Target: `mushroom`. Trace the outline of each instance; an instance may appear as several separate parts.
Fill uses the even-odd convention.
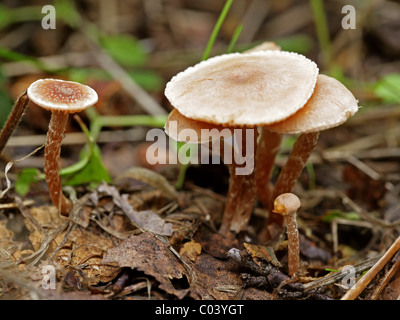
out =
[[[299,239],[299,235],[296,217],[296,213],[301,205],[299,198],[295,194],[291,193],[285,193],[280,195],[275,199],[273,212],[277,213],[283,217],[286,225],[288,240],[288,264],[289,274],[292,278],[296,278],[298,271],[300,263]]]
[[[324,75],[318,75],[317,82],[313,94],[305,106],[296,113],[285,120],[268,126],[268,129],[274,132],[282,134],[300,134],[294,145],[286,163],[282,168],[274,187],[273,194],[273,198],[283,193],[291,192],[318,140],[319,132],[343,124],[347,119],[355,114],[358,110],[358,102],[353,95],[344,85],[334,78]],[[276,222],[281,223],[282,219],[277,219],[278,216],[271,214],[271,219]]]
[[[63,195],[61,188],[61,179],[59,175],[59,163],[61,148],[61,144],[68,119],[69,113],[74,113],[79,112],[91,106],[97,102],[98,97],[96,92],[91,88],[85,85],[79,83],[54,79],[42,79],[36,81],[29,86],[27,93],[29,99],[37,105],[52,112],[45,144],[45,162],[44,169],[46,182],[48,186],[50,197],[53,203],[60,211],[62,215],[68,215],[72,207],[72,202]]]
[[[166,87],[165,94],[174,108],[178,110],[181,116],[205,123],[234,128],[237,133],[239,150],[235,152],[247,152],[249,147],[253,147],[253,162],[255,157],[257,132],[254,127],[267,125],[284,120],[302,108],[312,94],[316,81],[318,69],[315,63],[303,56],[295,53],[269,50],[259,52],[226,54],[209,59],[189,68],[173,77]],[[237,175],[237,169],[241,169],[239,164],[234,162],[229,166],[230,172],[230,181],[226,205],[220,230],[221,234],[230,231],[237,233],[244,230],[250,218],[256,193],[256,186],[254,170],[247,175]],[[246,141],[252,131],[253,146],[246,145]],[[244,131],[249,135],[241,135]],[[222,157],[226,159],[226,153]]]

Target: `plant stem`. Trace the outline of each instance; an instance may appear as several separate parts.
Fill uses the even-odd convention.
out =
[[[227,0],[220,14],[216,24],[214,27],[201,60],[207,60],[209,57],[217,36],[222,25],[233,2],[233,0]],[[176,189],[178,190],[182,189],[185,178],[186,171],[189,164],[184,164],[180,166],[180,170],[176,184]],[[231,42],[232,48],[236,41],[240,34],[241,30],[240,26],[236,30]]]
[[[63,138],[63,134],[68,120],[68,114],[61,111],[53,111],[51,117],[45,144],[45,165],[44,169],[46,182],[49,190],[49,194],[52,201],[58,210],[59,209],[62,215],[68,215],[72,207],[72,202],[67,198],[66,198],[62,192],[61,178],[59,172],[59,163],[61,148],[61,143]]]
[[[285,220],[286,224],[288,239],[288,262],[289,274],[291,278],[296,278],[300,263],[300,259],[299,257],[300,253],[299,248],[299,235],[297,222],[296,217],[296,213],[293,215],[289,215],[285,216]]]
[[[233,0],[227,0],[220,14],[215,26],[214,27],[212,33],[208,42],[205,50],[202,57],[202,60],[207,60],[210,55],[211,50],[215,42],[216,38],[223,23],[231,6],[233,2]]]
[[[1,132],[0,137],[0,154],[1,154],[10,137],[13,133],[19,122],[28,104],[29,100],[26,90],[16,101],[12,110]]]
[[[270,131],[266,128],[262,127],[261,137],[259,141],[258,149],[257,158],[258,167],[256,176],[257,190],[257,195],[259,200],[264,208],[271,210],[273,205],[272,196],[272,189],[270,180],[276,156],[279,151],[282,138],[282,134],[275,133]]]
[[[256,195],[256,161],[255,156],[257,153],[257,141],[258,133],[256,129],[243,129],[244,135],[235,136],[238,144],[238,148],[234,147],[232,151],[233,152],[231,164],[225,156],[223,159],[229,170],[229,185],[225,207],[223,216],[219,232],[222,234],[226,234],[230,231],[237,234],[238,232],[244,231],[250,219]],[[253,170],[244,174],[238,174],[238,168],[242,167],[243,164],[239,164],[237,160],[236,154],[246,156],[245,163],[253,163]],[[253,151],[251,148],[252,144],[254,147]],[[224,155],[222,151],[220,155]]]
[[[231,40],[228,47],[227,52],[227,53],[231,53],[233,51],[234,47],[235,46],[238,39],[243,29],[243,25],[239,25],[235,30]]]
[[[314,21],[316,29],[318,41],[322,52],[322,56],[323,62],[326,67],[330,67],[332,57],[331,46],[328,26],[326,14],[324,9],[323,0],[310,0],[310,5],[313,13]]]
[[[305,166],[307,161],[311,154],[314,149],[319,137],[319,132],[313,132],[300,135],[293,146],[292,150],[287,161],[281,170],[275,185],[273,193],[273,198],[275,198],[281,194],[291,192],[297,180]],[[283,221],[281,216],[272,212],[270,217],[270,221],[281,225]]]

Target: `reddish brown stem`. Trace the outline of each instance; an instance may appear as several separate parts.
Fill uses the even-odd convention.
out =
[[[280,195],[275,199],[273,211],[277,214],[281,215],[285,221],[288,238],[288,264],[289,274],[292,278],[296,278],[300,265],[299,235],[296,217],[296,213],[298,209],[301,205],[299,198],[295,194],[289,193],[285,193]]]
[[[294,215],[289,215],[285,216],[285,220],[287,232],[288,240],[288,264],[289,274],[292,278],[296,278],[300,263],[299,239],[299,235],[297,222],[296,217],[296,213],[292,214]]]
[[[311,154],[314,149],[319,137],[319,132],[313,132],[300,135],[295,143],[287,161],[281,170],[275,185],[273,193],[273,198],[275,198],[281,194],[291,192],[297,180],[305,166],[307,161]],[[270,219],[269,223],[275,223],[282,226],[283,221],[283,217],[273,212],[271,212]]]
[[[61,148],[61,144],[68,119],[68,113],[60,111],[53,111],[51,117],[45,145],[45,163],[44,170],[50,197],[53,203],[60,211],[62,215],[68,215],[72,207],[71,201],[64,196],[61,189],[61,178],[59,174],[59,164]]]
[[[257,151],[257,169],[256,178],[257,192],[258,200],[260,201],[264,208],[271,209],[272,202],[272,188],[270,180],[270,177],[273,169],[276,156],[279,151],[282,137],[283,135],[269,131],[267,128],[262,128],[261,135]]]
[[[12,110],[1,132],[0,137],[0,154],[1,154],[8,141],[10,137],[13,133],[19,122],[28,104],[29,100],[26,91],[17,99],[14,105]]]
[[[242,155],[246,155],[246,161],[252,162],[253,168],[250,173],[238,175],[237,169],[243,166],[235,162],[235,157],[232,157],[232,164],[227,164],[230,174],[229,186],[224,213],[220,229],[220,233],[225,233],[231,231],[237,234],[245,229],[250,219],[256,195],[256,184],[255,177],[256,167],[255,159],[257,139],[257,130],[253,130],[254,137],[251,142],[243,137],[239,142],[242,147],[238,149],[242,152]],[[246,141],[252,143],[254,148],[252,152],[247,153],[249,150]],[[248,130],[242,129],[244,133]]]

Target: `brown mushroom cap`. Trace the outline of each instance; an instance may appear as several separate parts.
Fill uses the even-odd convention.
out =
[[[318,75],[317,82],[313,94],[305,106],[296,113],[285,120],[268,126],[269,130],[280,133],[294,134],[314,132],[328,129],[339,125],[343,123],[358,111],[358,102],[350,91],[344,85],[334,78],[323,75]]]
[[[216,139],[227,138],[233,134],[231,128],[225,127],[191,119],[186,117],[179,113],[179,110],[173,109],[170,113],[165,124],[164,128],[167,135],[173,139],[180,142],[185,142],[197,144],[213,141]],[[184,140],[182,134],[184,129],[188,129],[187,133],[192,135],[183,135],[189,139]],[[172,127],[174,120],[176,125],[176,131]],[[210,135],[203,134],[207,129]]]
[[[303,107],[312,94],[318,76],[318,68],[315,63],[303,56],[295,53],[270,50],[260,52],[227,54],[211,58],[185,70],[173,77],[166,87],[165,94],[173,106],[183,115],[189,118],[206,122],[225,125],[247,125],[251,126],[266,125],[286,119]]]
[[[59,111],[65,111],[72,113],[81,111],[95,104],[98,99],[97,93],[90,87],[76,82],[53,79],[40,79],[31,84],[27,91],[28,96],[31,101],[43,108],[52,111],[56,110]]]

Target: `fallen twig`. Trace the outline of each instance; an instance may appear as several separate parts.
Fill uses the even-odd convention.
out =
[[[357,298],[365,288],[372,280],[376,275],[386,264],[395,254],[396,252],[400,250],[400,235],[386,252],[370,270],[351,288],[347,292],[341,299],[344,300],[353,300]]]

